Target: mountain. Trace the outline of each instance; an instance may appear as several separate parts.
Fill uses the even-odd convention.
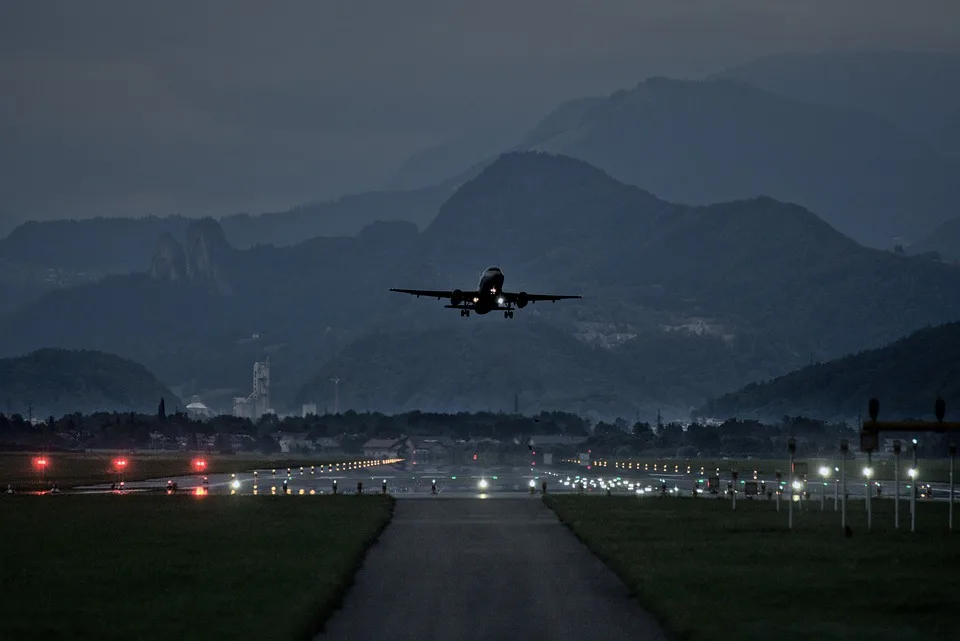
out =
[[[53,291],[27,307],[0,319],[0,352],[12,355],[54,343],[58,347],[100,349],[136,359],[173,385],[182,397],[200,393],[209,406],[229,412],[233,396],[249,395],[252,362],[270,356],[275,377],[276,396],[288,398],[318,365],[383,306],[382,297],[418,235],[413,223],[387,222],[373,224],[354,237],[316,238],[288,248],[261,246],[243,250],[231,246],[218,220],[204,219],[190,223],[182,242],[167,234],[158,239],[148,272],[109,276],[93,284]]]
[[[869,398],[876,397],[880,402],[881,419],[919,418],[933,421],[934,401],[939,393],[947,402],[947,420],[957,420],[960,412],[960,324],[956,322],[922,329],[885,347],[864,351],[835,360],[809,366],[769,381],[752,384],[708,402],[699,412],[704,416],[723,418],[736,416],[741,418],[780,419],[783,415],[815,417],[826,419],[851,419],[864,412]]]
[[[921,138],[945,155],[960,156],[960,88],[953,79],[960,76],[960,53],[874,51],[870,52],[795,53],[768,56],[717,74],[716,78],[736,79],[785,97],[874,113],[900,128]]]
[[[50,269],[81,280],[142,271],[148,267],[158,238],[166,234],[180,242],[196,219],[179,216],[136,218],[96,218],[77,220],[31,221],[18,226],[5,238],[0,239],[0,259],[24,268]],[[224,234],[233,246],[243,249],[261,245],[291,246],[315,237],[353,236],[375,221],[403,220],[424,227],[432,220],[442,202],[454,191],[454,184],[407,191],[373,192],[345,196],[336,200],[297,207],[284,212],[257,215],[239,214],[222,217],[220,223]]]
[[[706,204],[765,195],[808,207],[840,231],[867,245],[886,248],[918,238],[943,221],[955,216],[960,200],[959,165],[874,114],[838,107],[812,104],[786,98],[731,80],[689,81],[651,78],[630,90],[619,90],[601,101],[588,100],[560,108],[570,113],[548,115],[540,134],[529,136],[525,148],[564,154],[584,160],[604,170],[620,181],[641,186],[671,201]]]
[[[50,415],[58,417],[74,412],[89,413],[101,411],[156,413],[161,396],[171,412],[183,403],[141,364],[108,353],[85,350],[41,349],[20,357],[0,359],[0,406],[6,414],[19,413],[25,417],[32,411],[33,418],[44,418]]]
[[[418,150],[412,154],[401,164],[387,185],[389,190],[417,190],[425,187],[439,185],[453,178],[482,159],[493,159],[522,135],[530,125],[512,122],[495,128],[485,127],[478,127],[433,145]]]
[[[332,408],[333,392],[332,377],[339,377],[339,408],[397,413],[422,408],[451,412],[466,411],[512,411],[515,397],[522,412],[529,413],[562,408],[585,415],[603,408],[606,414],[633,415],[638,406],[656,412],[652,398],[637,392],[629,365],[607,350],[582,344],[569,334],[531,314],[503,324],[450,323],[429,329],[411,328],[365,333],[328,362],[297,392],[295,403],[315,403]]]
[[[21,222],[20,220],[7,212],[0,211],[0,238],[5,236]]]
[[[917,255],[935,253],[943,260],[953,262],[960,260],[960,218],[955,218],[947,221],[916,242],[905,247],[905,253],[912,255]]]
[[[563,396],[579,408],[602,412],[662,403],[679,417],[713,397],[757,379],[780,375],[807,363],[885,344],[923,326],[960,319],[960,268],[860,246],[805,208],[762,197],[703,206],[673,204],[619,180],[581,160],[547,153],[506,153],[456,190],[425,231],[403,222],[377,222],[353,237],[317,238],[289,247],[235,248],[217,220],[195,221],[181,239],[159,238],[148,273],[109,277],[95,284],[47,293],[40,301],[0,319],[0,354],[17,354],[45,345],[101,349],[134,358],[171,383],[181,398],[198,393],[209,406],[228,407],[232,397],[249,394],[251,363],[270,355],[275,405],[279,410],[306,399],[323,402],[322,387],[302,388],[307,380],[322,383],[334,372],[358,386],[356,401],[400,408],[431,400],[447,408],[444,393],[483,408],[495,388],[497,397],[523,392],[525,406],[546,406]],[[510,321],[496,314],[463,318],[442,308],[442,302],[390,293],[388,288],[463,289],[475,286],[480,269],[499,263],[511,291],[584,295],[583,301],[529,305]],[[394,385],[402,367],[411,374],[408,382],[378,401],[374,396]],[[576,396],[571,380],[597,380]]]

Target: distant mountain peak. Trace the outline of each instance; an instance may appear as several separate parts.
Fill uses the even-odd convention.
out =
[[[182,246],[170,233],[165,232],[160,237],[148,272],[151,277],[157,280],[164,280],[174,282],[182,282],[188,280],[186,255]]]
[[[204,218],[189,224],[185,232],[185,248],[170,233],[164,233],[159,239],[149,273],[154,279],[202,285],[213,292],[223,295],[231,294],[233,290],[226,276],[227,270],[225,264],[236,250],[229,244],[219,222],[212,218]]]

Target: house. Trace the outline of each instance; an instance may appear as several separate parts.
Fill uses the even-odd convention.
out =
[[[314,439],[313,443],[314,447],[317,451],[329,456],[332,455],[342,455],[344,452],[341,444],[336,438],[323,437]]]
[[[450,444],[438,438],[429,438],[419,441],[413,451],[415,460],[433,460],[442,459],[450,455]]]
[[[277,432],[272,435],[276,440],[280,448],[280,453],[288,453],[306,450],[314,451],[314,446],[313,442],[304,432]]]
[[[399,439],[371,439],[364,443],[363,448],[364,457],[377,459],[401,457],[401,452],[405,449],[411,453],[413,449],[410,441],[406,436]]]

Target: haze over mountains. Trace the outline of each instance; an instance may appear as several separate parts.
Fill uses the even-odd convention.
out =
[[[169,234],[161,238],[147,273],[112,276],[94,284],[56,291],[0,321],[0,354],[15,354],[46,345],[100,349],[138,360],[172,386],[181,397],[199,393],[213,407],[247,391],[251,362],[270,354],[277,406],[324,401],[323,381],[338,374],[345,402],[389,412],[409,408],[511,409],[515,393],[530,411],[549,408],[591,411],[606,416],[664,408],[680,416],[710,397],[760,378],[782,374],[815,358],[825,359],[888,342],[922,325],[960,318],[960,270],[935,262],[862,247],[802,207],[762,198],[699,207],[673,204],[615,179],[583,161],[544,153],[514,153],[503,156],[457,190],[422,234],[409,222],[378,222],[354,237],[315,238],[291,247],[264,246],[243,250],[230,246],[219,223],[209,218],[189,225],[181,242]],[[479,270],[492,263],[502,266],[510,290],[584,294],[583,302],[532,305],[509,321],[495,315],[460,319],[436,302],[388,293],[388,287],[473,287]]]
[[[949,105],[928,118],[920,111],[948,65],[914,77],[915,101],[883,91],[882,69],[866,59],[838,57],[836,66],[856,82],[840,93],[836,74],[802,80],[835,61],[827,56],[771,58],[697,82],[654,77],[611,95],[565,101],[511,143],[493,136],[462,136],[413,154],[384,191],[361,193],[276,213],[195,220],[185,216],[26,222],[0,241],[0,356],[51,346],[105,350],[141,362],[182,396],[198,394],[213,408],[228,412],[231,397],[248,394],[251,362],[270,355],[277,408],[332,398],[331,376],[340,376],[342,407],[388,411],[513,409],[515,399],[524,411],[562,409],[611,416],[657,412],[680,418],[712,396],[822,360],[889,343],[920,327],[960,319],[960,270],[922,251],[935,250],[950,260],[960,255],[960,234],[951,234],[960,201],[957,159],[930,139],[950,126]],[[389,287],[470,288],[489,263],[503,267],[509,290],[584,295],[584,301],[530,306],[509,321],[495,315],[463,321],[434,301],[409,299],[386,291]],[[865,248],[904,246],[907,254]],[[784,91],[779,74],[797,79]]]
[[[719,73],[713,77],[736,79],[782,96],[819,104],[833,105],[876,114],[896,126],[915,135],[943,154],[960,156],[960,86],[950,80],[960,76],[960,54],[952,53],[893,51],[873,51],[770,55]]]

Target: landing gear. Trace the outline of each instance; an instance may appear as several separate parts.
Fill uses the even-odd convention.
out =
[[[466,309],[461,309],[461,316],[464,317],[469,317],[470,313],[470,310]]]
[[[512,310],[508,310],[504,312],[504,317],[507,319],[511,319],[514,317],[514,313]]]

